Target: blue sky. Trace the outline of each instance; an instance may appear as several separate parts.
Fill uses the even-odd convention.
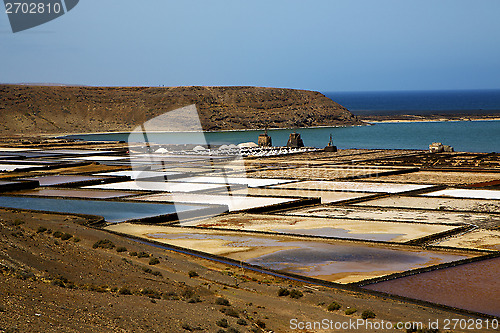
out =
[[[53,21],[29,30],[12,34],[6,13],[0,12],[0,83],[56,83],[113,86],[245,85],[282,87],[329,91],[441,90],[456,89],[500,89],[500,1],[496,0],[376,0],[176,0],[133,1],[129,0],[82,0],[72,11]]]

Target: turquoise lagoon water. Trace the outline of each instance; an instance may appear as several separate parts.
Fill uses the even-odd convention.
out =
[[[369,126],[286,129],[268,130],[275,146],[285,146],[290,133],[294,131],[299,132],[306,146],[322,148],[328,144],[330,134],[332,134],[334,143],[338,148],[345,149],[349,148],[368,149],[428,149],[429,144],[433,142],[440,142],[454,147],[456,151],[483,152],[500,152],[500,120],[490,121],[454,121],[432,122],[390,123],[379,123]],[[237,144],[250,141],[256,142],[262,130],[205,132],[205,140],[211,144]],[[188,143],[203,144],[204,142],[194,142],[192,133],[148,133],[148,139],[152,142],[163,144],[176,143]],[[128,133],[74,135],[69,137],[87,140],[99,140],[112,141],[119,140],[128,141]]]

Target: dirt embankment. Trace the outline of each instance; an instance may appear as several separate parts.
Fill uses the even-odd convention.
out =
[[[189,105],[196,104],[204,130],[227,130],[242,129],[279,128],[318,126],[353,125],[362,123],[345,108],[318,92],[275,88],[242,87],[108,87],[0,85],[0,130],[3,135],[77,133],[120,131],[129,131],[148,120],[169,111]]]

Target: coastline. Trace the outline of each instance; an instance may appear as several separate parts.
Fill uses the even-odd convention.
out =
[[[500,113],[494,113],[492,114],[483,115],[481,114],[460,114],[438,115],[413,115],[409,114],[395,115],[370,115],[366,116],[358,115],[358,119],[364,122],[371,123],[398,123],[421,122],[439,122],[482,121],[496,121],[500,120]]]
[[[498,118],[476,119],[467,119],[469,120],[461,119],[444,119],[446,118],[438,119],[407,119],[409,120],[398,119],[384,120],[366,121],[366,122],[371,124],[382,123],[416,123],[437,122],[470,122],[491,121],[500,121],[500,117],[496,117]]]

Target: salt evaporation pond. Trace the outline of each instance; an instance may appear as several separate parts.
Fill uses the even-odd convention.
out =
[[[239,232],[204,230],[191,231],[184,228],[180,228],[122,223],[106,227],[107,229],[144,238],[149,238],[159,242],[221,256],[271,269],[339,283],[349,283],[399,272],[467,258],[471,256],[464,254],[453,254],[435,251],[405,248],[388,247],[378,245],[364,244],[333,240],[312,240],[299,237],[257,235]]]
[[[45,176],[29,178],[22,178],[28,180],[35,180],[40,182],[40,186],[51,186],[67,184],[73,183],[104,180],[109,179],[105,177],[91,176],[67,175],[66,175],[56,175],[52,176]]]
[[[496,258],[428,272],[365,286],[364,288],[412,298],[446,305],[468,310],[496,316],[500,316],[500,258]]]
[[[217,216],[207,220],[201,220],[182,222],[181,226],[195,226],[209,228],[219,228],[237,230],[271,232],[287,234],[304,235],[377,241],[405,242],[434,234],[452,230],[455,226],[434,225],[426,224],[387,222],[360,220],[319,218],[305,216],[290,216],[274,215],[252,214],[238,214],[236,215],[229,215]]]
[[[496,190],[486,190],[464,189],[447,189],[425,194],[427,196],[440,196],[449,197],[462,198],[485,199],[489,199],[500,200],[500,191]]]
[[[146,203],[94,200],[78,200],[25,197],[16,197],[0,196],[0,207],[46,211],[96,215],[103,216],[106,222],[115,223],[132,220],[172,214],[178,212],[184,212],[198,210],[200,206],[166,204],[156,204]]]
[[[344,219],[376,220],[383,221],[419,223],[443,224],[472,223],[481,223],[491,221],[498,223],[500,226],[500,216],[493,214],[487,214],[464,212],[436,211],[428,210],[406,210],[386,208],[367,208],[358,206],[353,208],[325,206],[308,207],[286,212],[286,215],[298,216],[317,217],[339,218]]]
[[[412,209],[430,209],[443,211],[451,211],[455,212],[460,211],[468,211],[479,212],[496,213],[500,212],[500,200],[470,199],[465,199],[441,197],[413,196],[392,196],[390,197],[371,200],[354,204],[356,206],[365,206],[394,207]]]
[[[261,197],[239,196],[229,195],[199,194],[178,193],[174,194],[155,194],[142,196],[133,198],[132,200],[155,202],[174,202],[191,203],[204,204],[227,205],[230,212],[245,210],[256,208],[261,208],[281,204],[296,201],[299,199],[287,198]]]
[[[40,196],[53,197],[85,198],[96,199],[106,199],[124,197],[141,194],[141,192],[110,191],[98,190],[74,189],[47,189],[37,189],[14,192],[17,195]]]
[[[432,187],[432,185],[424,185],[387,183],[365,182],[352,182],[330,181],[304,181],[295,183],[272,186],[274,188],[288,188],[301,189],[318,190],[341,191],[366,192],[400,193],[402,192],[411,191]]]

